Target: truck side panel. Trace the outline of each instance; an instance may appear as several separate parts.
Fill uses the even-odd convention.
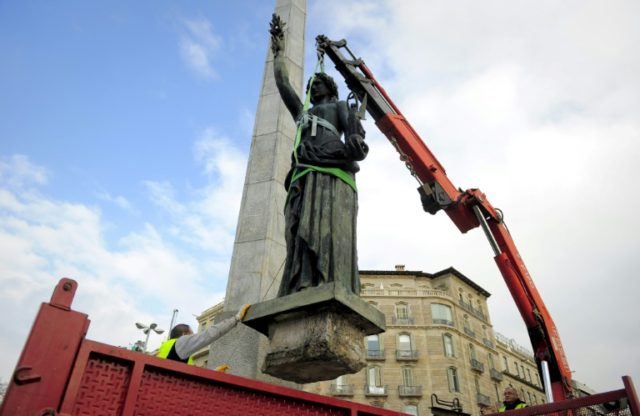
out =
[[[82,415],[118,416],[233,415],[291,415],[400,416],[402,413],[314,394],[196,367],[85,339],[89,321],[86,315],[71,310],[70,306],[77,283],[69,279],[62,279],[56,288],[51,303],[42,305],[17,366],[0,411],[0,416],[59,416]]]

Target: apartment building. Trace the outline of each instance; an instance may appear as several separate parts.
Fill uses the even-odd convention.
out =
[[[386,317],[387,332],[365,338],[367,367],[359,373],[340,377],[336,380],[305,385],[305,390],[398,410],[417,415],[480,414],[480,407],[495,405],[502,400],[502,391],[509,385],[517,388],[524,400],[533,403],[544,402],[544,395],[533,354],[508,338],[494,331],[487,306],[488,292],[452,267],[432,274],[419,271],[408,271],[401,264],[392,271],[361,271],[362,298],[379,309]]]

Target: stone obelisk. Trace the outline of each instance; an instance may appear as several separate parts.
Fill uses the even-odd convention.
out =
[[[223,319],[233,314],[245,303],[253,304],[276,297],[282,274],[286,252],[286,244],[284,238],[284,206],[286,194],[283,184],[291,162],[291,156],[296,128],[291,116],[281,100],[275,84],[273,73],[273,58],[268,44],[267,55],[246,174],[224,304],[224,311],[218,319]],[[278,381],[260,371],[267,344],[267,338],[244,325],[238,325],[235,329],[214,343],[210,349],[208,362],[211,368],[226,362],[230,367],[227,373],[261,380]],[[290,79],[293,86],[302,92],[306,9],[306,0],[276,0],[275,12],[286,22],[286,54]],[[264,29],[266,34],[271,16],[265,16]]]

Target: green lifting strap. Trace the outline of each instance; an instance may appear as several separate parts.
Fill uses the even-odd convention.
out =
[[[355,191],[357,192],[356,182],[354,178],[342,169],[335,167],[326,167],[310,166],[301,171],[296,170],[291,179],[290,183],[293,184],[297,180],[307,174],[313,171],[317,171],[323,173],[330,174],[340,179],[348,185]]]
[[[302,171],[295,167],[289,186],[302,177],[311,172],[314,171],[332,175],[338,178],[347,184],[357,193],[357,189],[355,179],[344,170],[336,167],[322,167],[310,165],[305,165],[305,167]],[[293,152],[296,165],[298,164],[298,157],[297,153],[301,140],[303,123],[298,123]],[[309,86],[313,85],[315,79],[315,75],[319,68],[324,74],[324,65],[322,57],[319,55],[315,70],[309,81]],[[310,104],[310,95],[311,88],[309,88],[306,94],[303,109],[302,115],[307,114]]]

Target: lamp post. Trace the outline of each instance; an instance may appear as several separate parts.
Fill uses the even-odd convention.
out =
[[[173,312],[169,329],[169,333],[167,337],[167,341],[171,335],[171,332],[173,328],[178,312],[179,312],[178,309],[174,309]]]
[[[148,326],[145,325],[141,323],[135,323],[136,327],[139,329],[143,330],[143,332],[146,336],[145,341],[143,347],[143,352],[146,352],[149,338],[151,331],[152,331],[158,334],[162,334],[165,330],[158,328],[156,323],[152,323]]]

